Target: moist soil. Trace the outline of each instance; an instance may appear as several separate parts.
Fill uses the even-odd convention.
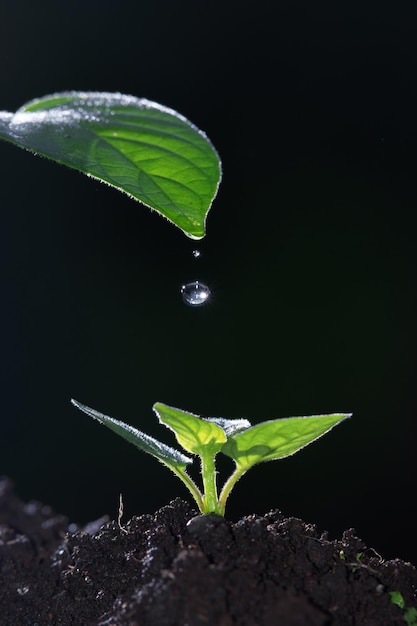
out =
[[[22,503],[8,478],[0,481],[0,626],[298,626],[380,626],[417,624],[417,570],[410,563],[397,559],[386,561],[354,534],[354,529],[346,530],[340,539],[332,540],[313,525],[274,510],[264,516],[250,515],[235,523],[214,515],[200,515],[186,502],[176,499],[152,515],[147,514],[133,517],[128,522],[97,520],[81,529],[39,502]],[[393,603],[391,592],[400,592],[404,602],[404,609]]]

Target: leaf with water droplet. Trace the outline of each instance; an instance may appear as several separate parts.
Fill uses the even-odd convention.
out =
[[[206,217],[216,194],[221,177],[221,163],[218,154],[205,134],[176,111],[147,100],[117,93],[72,91],[55,94],[31,101],[14,113],[0,112],[0,138],[78,170],[120,190],[160,213],[193,239],[204,238]]]
[[[237,467],[243,471],[247,471],[251,467],[258,463],[283,458],[291,455],[317,439],[351,415],[349,414],[329,414],[304,417],[293,417],[267,421],[237,433],[229,435],[227,442],[222,449],[223,453],[235,460]]]

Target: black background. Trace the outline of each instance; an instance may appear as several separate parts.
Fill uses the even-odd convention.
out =
[[[128,1],[2,2],[0,25],[0,109],[13,111],[33,98],[68,89],[117,91],[154,100],[179,111],[207,133],[222,157],[225,176],[208,219],[208,236],[198,245],[203,257],[193,259],[195,244],[158,215],[104,185],[4,142],[0,143],[2,409],[1,414],[0,471],[14,479],[21,497],[42,500],[79,523],[107,514],[116,517],[119,493],[123,494],[126,515],[153,511],[177,495],[189,497],[180,482],[156,461],[138,451],[70,406],[71,397],[173,444],[171,434],[158,425],[151,408],[156,400],[207,416],[246,417],[255,422],[294,415],[352,411],[353,418],[292,458],[255,467],[232,492],[227,513],[230,518],[277,508],[328,530],[333,538],[352,525],[365,542],[386,557],[417,561],[415,540],[416,422],[416,280],[415,211],[417,203],[416,45],[417,13],[412,3],[380,4],[341,2]],[[182,282],[194,279],[206,280],[214,292],[210,304],[197,310],[183,305],[179,291]],[[220,466],[222,478],[230,466]]]

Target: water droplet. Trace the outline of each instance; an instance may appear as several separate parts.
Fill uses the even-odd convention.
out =
[[[201,251],[196,249],[192,251],[192,254],[194,258],[199,258],[201,255]]]
[[[18,587],[16,590],[19,595],[26,595],[29,591],[30,590],[29,586],[24,586],[22,587]]]
[[[198,306],[202,305],[207,301],[209,297],[211,292],[207,285],[198,281],[194,281],[186,284],[181,287],[181,292],[183,299],[185,303],[191,306]]]

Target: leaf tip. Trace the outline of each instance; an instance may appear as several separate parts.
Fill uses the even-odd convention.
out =
[[[190,239],[194,240],[195,241],[199,241],[205,237],[206,235],[205,228],[203,234],[197,234],[188,232],[190,231],[183,230],[184,234]]]

